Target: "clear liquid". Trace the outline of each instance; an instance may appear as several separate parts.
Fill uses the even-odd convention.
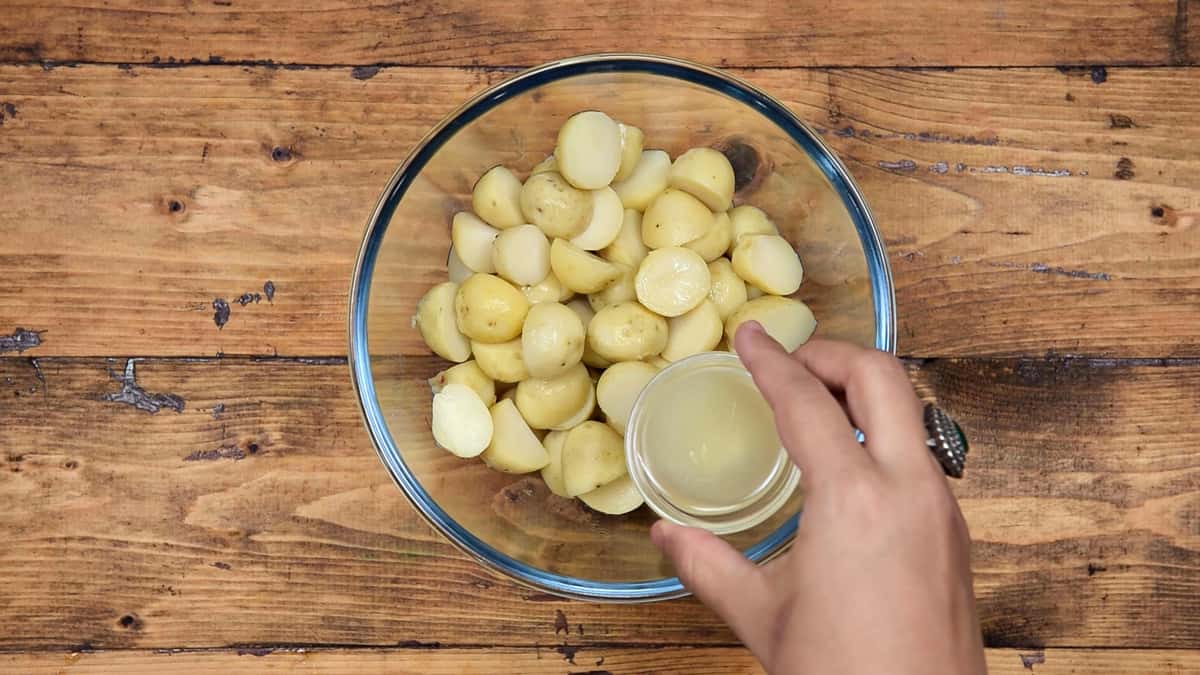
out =
[[[723,368],[698,368],[663,380],[643,403],[645,416],[644,457],[647,476],[665,498],[681,510],[699,515],[729,513],[743,508],[760,497],[778,475],[790,466],[777,434],[772,413],[746,371]]]

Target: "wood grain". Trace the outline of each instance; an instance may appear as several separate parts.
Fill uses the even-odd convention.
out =
[[[575,651],[570,658],[550,648],[442,649],[365,648],[361,649],[253,649],[206,651],[136,651],[0,654],[0,668],[32,675],[85,675],[104,673],[138,673],[185,672],[197,675],[237,675],[243,673],[282,672],[414,675],[617,675],[625,673],[653,673],[660,675],[758,675],[764,672],[746,649],[734,648],[671,648],[651,649],[605,648]],[[1073,649],[1023,650],[989,649],[986,653],[989,672],[998,675],[1078,675],[1141,675],[1145,673],[1179,674],[1200,671],[1200,655],[1191,650],[1097,650]]]
[[[736,639],[693,600],[642,606],[606,606],[560,601],[497,578],[455,550],[420,520],[388,478],[367,441],[342,362],[226,359],[135,361],[134,384],[147,395],[175,394],[184,409],[147,412],[106,398],[123,387],[124,359],[0,359],[0,539],[0,576],[6,580],[0,650],[209,647],[245,645],[394,645],[407,642],[499,646],[732,645]],[[940,360],[911,363],[917,387],[960,419],[972,439],[971,470],[955,487],[972,531],[977,594],[986,642],[990,647],[1192,647],[1200,637],[1200,542],[1193,527],[1200,502],[1200,456],[1193,423],[1200,411],[1200,364],[1069,360]],[[401,447],[419,443],[418,431],[405,429]],[[560,610],[570,625],[569,636],[555,630]]]
[[[129,68],[94,66],[51,68],[2,66],[0,145],[0,263],[20,281],[0,284],[0,335],[19,328],[44,332],[30,355],[344,354],[346,289],[363,224],[392,171],[426,130],[470,94],[507,76],[502,72],[437,68],[384,68],[365,81],[348,69],[293,70],[265,67]],[[1021,355],[1200,356],[1200,69],[1108,69],[1099,85],[1087,70],[829,71],[748,71],[739,73],[776,95],[816,127],[843,157],[868,197],[890,250],[897,291],[901,352],[916,356]],[[404,324],[421,292],[441,273],[434,266],[415,270],[391,297],[394,324]],[[214,301],[220,297],[232,308],[224,328],[214,325]],[[412,331],[400,336],[402,353],[423,352]],[[273,302],[253,298],[269,279],[277,290]],[[515,162],[533,164],[542,150],[529,147]]]

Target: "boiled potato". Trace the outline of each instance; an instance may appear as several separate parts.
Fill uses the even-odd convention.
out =
[[[466,385],[454,383],[446,385],[433,397],[431,425],[435,443],[459,457],[468,458],[481,455],[492,441],[494,432],[493,420],[486,406],[473,389]]]
[[[566,287],[577,293],[594,293],[604,289],[619,278],[620,270],[617,266],[563,239],[555,239],[551,245],[550,256],[551,267],[555,274]]]
[[[523,380],[516,387],[515,402],[523,417],[531,427],[539,429],[550,429],[572,418],[587,402],[592,385],[586,366],[581,363],[577,363],[562,374],[552,378],[531,378]]]
[[[725,327],[726,336],[732,350],[737,329],[743,322],[751,320],[756,321],[762,325],[766,332],[790,353],[806,342],[816,330],[817,323],[811,310],[801,301],[777,296],[767,295],[745,303],[726,320]]]
[[[671,365],[671,362],[665,359],[660,355],[656,355],[644,359],[643,362],[654,367],[657,370],[661,370]]]
[[[470,387],[488,408],[496,402],[495,382],[480,367],[476,361],[473,360],[458,364],[440,372],[428,381],[435,395],[448,384],[461,384]]]
[[[657,373],[659,369],[652,365],[641,361],[629,361],[614,364],[602,373],[596,386],[596,397],[598,405],[605,415],[606,422],[624,436],[635,401],[644,387]]]
[[[652,251],[639,267],[635,280],[637,298],[645,307],[658,314],[667,317],[678,316],[696,307],[708,294],[711,288],[711,279],[706,262],[696,252],[680,247],[671,247]]]
[[[734,191],[735,180],[733,167],[723,153],[711,148],[693,148],[678,157],[673,164],[669,176],[669,184],[673,187],[685,191],[701,200],[709,209],[715,212],[725,211],[730,208]]]
[[[526,222],[520,206],[520,194],[522,187],[520,180],[508,169],[502,166],[495,166],[483,174],[474,186],[472,197],[472,206],[475,214],[494,227],[500,229],[515,227]]]
[[[418,303],[415,323],[427,345],[436,354],[447,360],[455,362],[463,362],[470,358],[470,343],[458,327],[454,308],[455,300],[459,291],[459,285],[452,282],[444,282],[428,290]]]
[[[705,299],[693,309],[686,313],[668,320],[669,327],[667,344],[660,356],[669,361],[676,361],[691,355],[714,350],[723,335],[723,323],[716,305],[712,301]]]
[[[480,368],[487,376],[498,382],[511,384],[529,378],[530,374],[524,362],[522,340],[518,338],[504,343],[493,343],[471,342],[471,349]]]
[[[735,272],[730,261],[724,258],[719,258],[708,264],[712,284],[709,294],[709,299],[716,305],[722,322],[748,300],[746,284]]]
[[[499,276],[519,286],[536,284],[545,279],[550,272],[549,252],[550,244],[543,232],[535,225],[518,225],[499,233],[492,246],[493,266]]]
[[[587,190],[595,190],[609,185],[619,170],[622,160],[621,130],[618,124],[607,115],[598,111],[584,111],[571,116],[559,130],[554,154],[559,170],[564,178],[577,188]]]
[[[573,414],[564,421],[550,428],[553,431],[568,431],[591,418],[595,410],[596,404],[595,386],[594,381],[588,389],[588,397],[584,404]]]
[[[624,209],[621,227],[614,241],[600,252],[600,256],[611,262],[627,265],[636,269],[650,251],[641,238],[641,213],[632,209]]]
[[[579,499],[591,509],[607,515],[622,515],[633,511],[642,506],[644,500],[630,476],[625,475],[609,483],[584,494],[579,495]]]
[[[545,172],[531,175],[521,189],[520,200],[522,211],[527,221],[539,227],[547,236],[569,238],[581,233],[591,217],[592,205],[590,192],[575,188],[556,172]]]
[[[643,148],[644,135],[641,129],[630,125],[619,123],[621,143],[621,160],[619,168],[613,180],[618,181],[624,180],[631,175],[640,159]]]
[[[775,295],[788,295],[798,290],[803,278],[803,268],[798,256],[793,248],[784,238],[774,235],[755,235],[743,237],[734,248],[732,259],[733,270],[744,280],[767,293]]]
[[[762,297],[766,295],[764,291],[751,284],[746,284],[747,292],[747,299],[752,300]]]
[[[486,223],[470,212],[459,212],[453,217],[451,232],[453,248],[465,265],[474,272],[488,274],[495,272],[492,260],[492,246],[500,231]]]
[[[574,294],[562,284],[551,270],[542,281],[536,284],[522,286],[520,289],[532,305],[540,302],[567,302]]]
[[[635,269],[627,265],[615,263],[620,270],[620,275],[616,281],[603,290],[588,295],[588,300],[593,310],[598,311],[609,305],[636,299],[635,280]]]
[[[610,427],[600,422],[587,421],[569,431],[564,443],[562,453],[562,468],[565,491],[570,496],[581,495],[613,481],[627,473],[623,443],[623,439]]]
[[[599,357],[610,362],[635,361],[661,353],[668,340],[668,324],[664,318],[653,313],[637,302],[624,302],[609,306],[597,312],[587,327],[588,344]]]
[[[642,239],[650,249],[680,246],[704,236],[714,226],[714,214],[699,200],[690,194],[673,188],[669,188],[656,197],[644,213],[642,220]]]
[[[671,163],[669,155],[661,150],[644,150],[632,173],[626,178],[611,185],[625,207],[643,212],[657,196],[667,188]]]
[[[447,264],[447,272],[448,280],[459,285],[475,272],[465,265],[452,246],[449,250]]]
[[[590,220],[583,232],[571,239],[571,243],[586,251],[597,251],[606,247],[614,241],[619,234],[624,216],[624,208],[618,196],[609,186],[591,191],[593,207]]]
[[[558,376],[580,362],[585,344],[585,329],[579,317],[565,305],[554,302],[533,304],[526,316],[521,335],[523,359],[532,378],[550,378]]]
[[[491,442],[480,456],[489,467],[503,472],[516,474],[533,472],[541,469],[549,463],[549,456],[544,446],[527,424],[511,400],[502,400],[492,406],[490,412],[493,425],[493,432]]]
[[[533,167],[530,171],[530,176],[541,173],[553,172],[558,173],[557,161],[552,153]]]
[[[474,274],[459,287],[455,302],[458,329],[473,341],[488,343],[499,343],[511,340],[519,335],[529,307],[529,302],[519,290],[499,277],[486,274]]]
[[[740,241],[741,237],[752,234],[762,234],[775,235],[779,233],[777,227],[761,209],[748,205],[743,205],[732,208],[729,212],[732,229],[732,244],[735,245]]]
[[[706,233],[698,239],[685,243],[684,247],[695,251],[707,262],[711,262],[721,257],[729,250],[732,239],[732,227],[731,220],[726,212],[716,213],[712,225]]]
[[[596,311],[592,309],[589,302],[582,298],[576,298],[564,304],[570,309],[579,317],[584,327],[585,332]]]
[[[549,461],[546,466],[541,469],[541,477],[553,494],[562,497],[569,497],[565,489],[562,474],[562,450],[568,431],[551,431],[542,441],[549,457]]]

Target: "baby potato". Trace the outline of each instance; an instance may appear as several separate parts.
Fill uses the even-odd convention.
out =
[[[692,309],[702,302],[711,289],[711,277],[705,261],[694,251],[679,246],[652,251],[639,267],[635,281],[637,297],[642,305],[661,316],[670,317],[678,316]]]
[[[723,153],[711,148],[700,147],[691,149],[678,157],[673,164],[669,176],[669,183],[672,187],[683,190],[696,197],[715,213],[728,210],[731,205],[735,181],[733,167]]]
[[[737,328],[746,321],[753,320],[761,324],[768,334],[790,353],[809,340],[817,327],[817,323],[811,310],[802,301],[776,296],[767,295],[749,301],[736,310],[726,321],[725,328],[726,336],[732,352]]]
[[[488,343],[499,343],[508,341],[519,336],[529,307],[529,302],[519,290],[499,277],[486,274],[474,274],[459,287],[455,302],[458,329],[473,341]]]
[[[643,149],[644,135],[640,128],[618,122],[621,140],[621,161],[620,166],[614,178],[614,182],[625,180],[632,174],[637,164],[640,160]]]
[[[606,247],[614,241],[619,234],[624,216],[624,209],[619,197],[609,186],[591,191],[593,205],[590,219],[583,232],[571,239],[571,243],[586,251],[597,251]]]
[[[451,235],[453,248],[466,267],[477,273],[491,274],[495,271],[492,260],[492,245],[499,232],[470,212],[458,212],[452,219]]]
[[[565,491],[570,496],[581,495],[613,481],[627,473],[622,437],[606,424],[594,421],[586,421],[568,432],[562,451],[562,468]]]
[[[712,284],[708,298],[715,304],[722,322],[748,300],[746,284],[735,272],[730,261],[724,258],[718,258],[708,264]]]
[[[654,356],[648,357],[642,361],[642,362],[652,366],[657,370],[661,370],[671,365],[671,362],[665,359],[660,355],[656,355]]]
[[[671,164],[670,156],[662,150],[644,150],[630,175],[612,186],[625,207],[643,212],[657,196],[667,188]]]
[[[492,441],[494,432],[493,420],[487,408],[473,389],[466,385],[454,383],[445,386],[433,397],[431,422],[432,432],[436,443],[457,456],[465,458],[475,457],[483,453]]]
[[[485,406],[489,407],[496,402],[495,381],[484,372],[475,360],[458,364],[440,372],[428,381],[434,394],[439,392],[446,386],[450,384],[460,384],[470,387],[479,397]]]
[[[537,226],[525,224],[513,227],[499,233],[492,246],[493,265],[497,274],[506,280],[520,286],[536,284],[545,279],[550,272],[549,253],[550,244],[543,232]]]
[[[549,237],[570,238],[582,232],[590,217],[592,209],[590,192],[575,188],[557,172],[542,172],[530,176],[522,187],[520,198],[522,212],[529,223],[536,225]]]
[[[594,190],[607,186],[612,182],[621,165],[622,159],[621,131],[617,123],[604,113],[597,111],[584,111],[571,116],[560,128],[554,153],[561,173],[566,180],[579,189]]]
[[[609,483],[577,497],[591,509],[607,515],[622,515],[633,511],[643,505],[644,499],[629,475],[624,475]]]
[[[642,238],[649,249],[658,249],[675,246],[680,246],[704,236],[714,225],[714,215],[700,200],[685,192],[672,188],[668,188],[655,198],[646,210],[642,219]]]
[[[753,300],[762,297],[766,295],[764,291],[753,285],[746,283],[747,292],[747,296],[748,300]]]
[[[788,295],[795,292],[802,282],[803,272],[801,261],[792,246],[782,237],[775,235],[756,235],[743,237],[735,246],[732,257],[732,265],[735,272],[743,279],[766,293],[777,295]]]
[[[594,387],[594,382],[588,387],[588,397],[583,406],[582,406],[566,420],[550,428],[553,431],[568,431],[591,418],[595,410],[596,404],[596,397]]]
[[[551,378],[531,378],[523,380],[516,387],[515,402],[523,417],[531,427],[539,429],[550,429],[570,419],[586,404],[592,384],[587,368],[581,363],[577,363],[562,374]]]
[[[649,252],[641,237],[641,213],[632,209],[625,209],[620,229],[614,241],[600,251],[599,255],[610,262],[624,264],[636,269]]]
[[[475,184],[472,195],[472,206],[475,213],[493,227],[500,229],[515,227],[526,222],[520,206],[520,194],[522,187],[520,180],[506,167],[497,165],[483,174]]]
[[[619,278],[620,270],[617,266],[563,239],[555,239],[551,245],[550,256],[551,267],[555,274],[566,287],[577,293],[594,293],[604,289]]]
[[[498,382],[513,384],[528,378],[530,374],[524,362],[522,340],[518,338],[502,343],[493,343],[471,342],[471,349],[480,368],[487,376]]]
[[[635,268],[619,263],[612,263],[620,268],[620,275],[616,281],[603,290],[588,295],[588,300],[593,310],[598,311],[609,305],[636,299],[635,280]]]
[[[684,247],[695,251],[707,262],[711,262],[722,256],[729,250],[732,239],[732,228],[731,219],[725,211],[715,214],[713,223],[705,234],[699,238],[684,244]]]
[[[427,345],[437,355],[447,360],[455,362],[464,362],[470,358],[470,344],[458,327],[454,308],[455,300],[459,291],[459,285],[452,282],[444,282],[428,290],[418,303],[415,323]]]
[[[448,280],[459,285],[467,278],[472,275],[475,271],[468,269],[452,246],[449,250],[447,262],[447,272]]]
[[[530,303],[535,304],[539,302],[565,302],[573,296],[572,292],[564,286],[553,272],[549,271],[546,277],[540,283],[522,286],[520,289]]]
[[[729,212],[732,228],[732,244],[736,245],[744,235],[761,234],[775,235],[779,234],[777,226],[769,218],[766,213],[756,207],[748,205],[742,205],[733,208]]]
[[[714,350],[723,335],[723,324],[716,306],[712,301],[705,299],[698,306],[686,313],[668,320],[669,328],[667,344],[660,356],[669,361],[676,361],[691,355]]]
[[[636,361],[661,353],[668,340],[668,324],[664,318],[655,314],[636,302],[621,302],[598,311],[587,327],[588,344],[600,358],[611,362]]]
[[[585,342],[585,329],[579,317],[566,306],[553,301],[533,305],[527,313],[521,335],[523,361],[533,378],[550,378],[558,376],[579,363],[583,353]]]
[[[541,477],[553,494],[562,497],[570,497],[566,493],[562,475],[562,450],[568,431],[550,431],[542,442],[549,456],[549,461],[546,466],[541,469]]]
[[[570,309],[580,318],[586,332],[588,326],[595,314],[595,310],[592,309],[589,302],[582,298],[576,298],[564,304]]]
[[[537,471],[549,464],[549,456],[544,446],[527,424],[511,400],[502,400],[492,406],[490,412],[494,429],[491,441],[480,457],[490,467],[501,472],[519,474]]]
[[[557,162],[554,155],[550,154],[530,170],[530,176],[541,173],[552,172],[558,173]]]
[[[619,433],[624,435],[636,399],[646,385],[658,372],[658,368],[642,361],[628,361],[614,364],[602,373],[596,386],[596,397],[598,405],[605,415],[606,422]]]

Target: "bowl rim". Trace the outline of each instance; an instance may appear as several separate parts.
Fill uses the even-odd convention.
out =
[[[352,382],[367,429],[377,453],[393,479],[423,519],[460,549],[485,567],[533,589],[566,598],[606,602],[642,602],[663,600],[690,595],[676,576],[635,582],[600,582],[545,571],[501,553],[465,529],[438,506],[402,460],[375,393],[367,341],[367,312],[371,280],[379,247],[394,212],[411,183],[437,151],[461,129],[506,100],[551,82],[597,72],[635,72],[682,80],[720,93],[758,111],[799,145],[835,188],[855,223],[868,268],[876,320],[875,348],[895,353],[896,329],[894,290],[889,261],[873,217],[859,189],[842,162],[804,121],[778,100],[758,88],[726,72],[679,58],[633,53],[601,53],[564,58],[527,69],[476,94],[445,117],[425,135],[394,172],[368,220],[354,266],[348,302],[348,362]],[[795,535],[799,513],[761,541],[743,552],[752,562],[765,562],[785,551]]]

